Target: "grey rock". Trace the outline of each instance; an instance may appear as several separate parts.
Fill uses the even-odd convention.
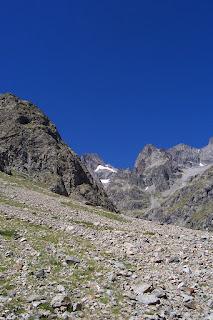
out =
[[[160,288],[155,288],[152,292],[153,296],[154,295],[158,298],[167,298],[167,295],[164,289]]]
[[[9,301],[7,300],[11,299],[7,296],[1,296],[0,294],[0,303],[4,303]]]
[[[63,287],[65,286],[59,285],[58,285],[56,289],[58,291],[56,292],[63,293],[67,290]]]
[[[37,278],[40,279],[44,279],[46,277],[46,273],[44,269],[40,269],[42,270],[37,271],[34,273]]]
[[[141,294],[137,296],[137,301],[142,304],[149,305],[153,305],[158,304],[160,303],[160,299],[154,295],[152,294],[148,294],[148,293],[146,294]]]
[[[73,304],[73,312],[81,311],[82,309],[82,303],[78,302],[74,303]]]
[[[208,305],[212,310],[213,308],[213,300],[209,300],[211,301],[208,301]]]
[[[134,287],[133,288],[134,293],[138,295],[145,293],[151,292],[153,290],[153,286],[152,283],[142,283],[140,284],[139,284]]]
[[[67,256],[65,260],[67,264],[79,264],[80,262],[81,261],[77,258],[73,256]]]
[[[30,302],[45,300],[44,297],[34,294],[32,295],[31,295],[27,298],[27,302],[32,303]]]
[[[177,256],[173,257],[172,256],[169,260],[169,263],[179,263],[180,262],[180,258]]]
[[[65,294],[57,294],[51,301],[51,305],[53,308],[68,307],[66,308],[71,307],[72,303],[71,305],[71,300],[69,296]]]

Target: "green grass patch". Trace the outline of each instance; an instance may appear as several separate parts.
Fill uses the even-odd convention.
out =
[[[10,175],[0,171],[0,178],[4,180],[6,182],[10,182],[8,183],[14,184],[19,187],[24,187],[33,191],[34,191],[48,195],[50,195],[55,197],[59,197],[61,196],[48,190],[48,186],[44,183],[37,181],[33,179],[26,174],[18,172],[14,170],[12,170]]]
[[[109,297],[107,296],[104,296],[100,297],[99,301],[104,304],[108,304],[109,302]]]
[[[37,307],[40,309],[52,312],[54,311],[54,308],[48,303],[46,302],[41,304]]]
[[[11,199],[2,197],[2,194],[0,197],[0,204],[3,204],[16,207],[21,208],[23,208],[28,207],[24,204]]]
[[[156,234],[153,232],[149,231],[145,231],[143,234],[143,235],[148,236],[154,236]]]
[[[7,270],[7,267],[5,266],[0,265],[0,272],[3,272]]]
[[[78,204],[71,201],[61,201],[61,204],[65,205],[69,207],[78,211],[82,210],[90,213],[99,215],[100,216],[105,217],[111,220],[115,220],[121,222],[127,222],[127,220],[122,217],[119,213],[115,213],[101,209],[100,207],[100,209],[96,207],[91,206],[87,206],[79,203]]]
[[[16,230],[12,229],[0,229],[0,235],[7,239],[15,238],[17,235],[17,234]]]

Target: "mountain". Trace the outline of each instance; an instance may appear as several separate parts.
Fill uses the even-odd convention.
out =
[[[55,126],[40,109],[30,102],[21,99],[11,94],[4,94],[0,96],[0,170],[9,174],[19,174],[27,176],[47,186],[53,192],[66,196],[74,195],[86,200],[91,204],[105,207],[111,210],[116,210],[113,204],[108,198],[101,184],[95,181],[79,158],[63,141]]]
[[[212,253],[212,219],[213,189],[212,138],[207,146],[200,150],[184,145],[179,145],[167,150],[150,145],[145,146],[138,156],[133,169],[118,169],[106,163],[96,154],[85,155],[80,158],[63,142],[55,126],[35,105],[9,94],[0,96],[0,270],[0,320],[61,319],[93,319],[169,320],[176,319],[209,320],[213,319],[212,270],[213,260]],[[116,209],[109,198],[113,199],[122,209],[121,214],[111,211]],[[188,229],[182,226],[205,229],[205,231]],[[182,227],[173,225],[169,227],[166,223],[178,224]]]
[[[86,154],[82,159],[90,170],[93,177],[102,181],[104,172],[107,172],[107,177],[103,180],[103,185],[108,195],[120,210],[139,218],[143,218],[151,220],[156,220],[163,223],[170,223],[202,229],[208,228],[213,230],[213,198],[212,194],[213,186],[212,172],[213,168],[213,138],[211,138],[208,145],[200,149],[194,148],[184,144],[180,144],[168,149],[162,149],[150,144],[145,146],[141,151],[136,159],[134,168],[130,169],[118,169],[106,164],[96,155],[96,159],[100,159],[99,162],[95,162],[93,158]],[[113,168],[114,171],[108,172],[106,168]],[[97,169],[106,167],[104,169]]]

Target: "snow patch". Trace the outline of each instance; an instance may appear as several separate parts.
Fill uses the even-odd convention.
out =
[[[200,162],[199,165],[201,167],[205,166],[206,165]]]
[[[112,172],[115,173],[117,172],[117,170],[108,166],[106,166],[98,165],[96,169],[95,168],[95,172],[97,172],[101,170],[107,170]]]
[[[102,184],[106,184],[110,182],[110,179],[101,179],[100,182],[101,180]]]

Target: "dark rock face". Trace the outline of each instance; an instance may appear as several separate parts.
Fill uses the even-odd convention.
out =
[[[93,204],[103,206],[114,211],[114,206],[107,196],[101,185],[95,182],[84,165],[79,158],[62,140],[55,126],[36,106],[29,102],[22,100],[11,94],[0,95],[0,170],[9,173],[13,171],[26,175],[45,184],[54,192],[67,196],[71,194],[76,194],[86,199]]]

